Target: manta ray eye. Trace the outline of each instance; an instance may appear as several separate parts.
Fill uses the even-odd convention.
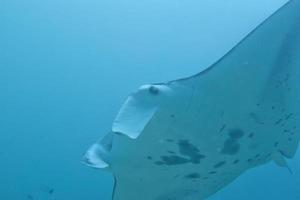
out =
[[[159,88],[155,86],[150,86],[149,89],[149,93],[153,95],[158,95],[160,92]]]

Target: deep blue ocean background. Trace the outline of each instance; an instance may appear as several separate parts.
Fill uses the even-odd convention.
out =
[[[287,1],[284,0],[160,0],[43,0],[0,0],[0,200],[110,200],[113,182],[112,176],[108,173],[88,168],[81,163],[82,156],[89,145],[110,130],[113,119],[128,94],[143,84],[171,80],[195,74],[211,64],[223,55],[263,20]],[[300,200],[300,151],[295,158],[288,161],[295,174],[290,175],[288,170],[277,167],[273,163],[248,171],[232,184],[208,200],[251,200],[255,199],[292,200]]]

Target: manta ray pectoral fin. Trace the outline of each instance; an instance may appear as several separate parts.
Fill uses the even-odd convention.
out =
[[[293,174],[293,172],[289,165],[288,164],[286,160],[282,154],[281,152],[276,152],[272,154],[272,158],[275,163],[280,167],[283,167],[288,169],[291,174]]]

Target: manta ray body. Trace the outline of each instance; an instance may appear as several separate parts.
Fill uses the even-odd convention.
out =
[[[280,166],[287,167],[286,158],[293,158],[297,150],[300,136],[300,0],[293,0],[286,4],[260,25],[223,57],[205,70],[194,76],[164,83],[141,86],[137,91],[130,95],[120,110],[112,126],[112,131],[90,147],[84,158],[86,164],[92,167],[108,170],[115,176],[115,185],[112,200],[204,200],[233,181],[248,169],[274,161]]]

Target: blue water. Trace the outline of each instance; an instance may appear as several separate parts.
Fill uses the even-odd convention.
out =
[[[72,0],[29,0],[25,1],[11,0],[0,0],[0,165],[0,200],[21,200],[25,199],[44,200],[110,200],[113,181],[110,174],[88,168],[81,164],[81,157],[90,144],[109,131],[112,121],[120,106],[129,93],[144,83],[158,82],[175,79],[195,74],[212,63],[232,47],[259,23],[283,4],[287,0],[228,0],[224,1],[214,0],[113,0]],[[257,199],[300,200],[300,152],[289,163],[295,174],[291,176],[288,171],[271,164],[249,171],[232,184],[214,196],[210,200],[250,200]]]

